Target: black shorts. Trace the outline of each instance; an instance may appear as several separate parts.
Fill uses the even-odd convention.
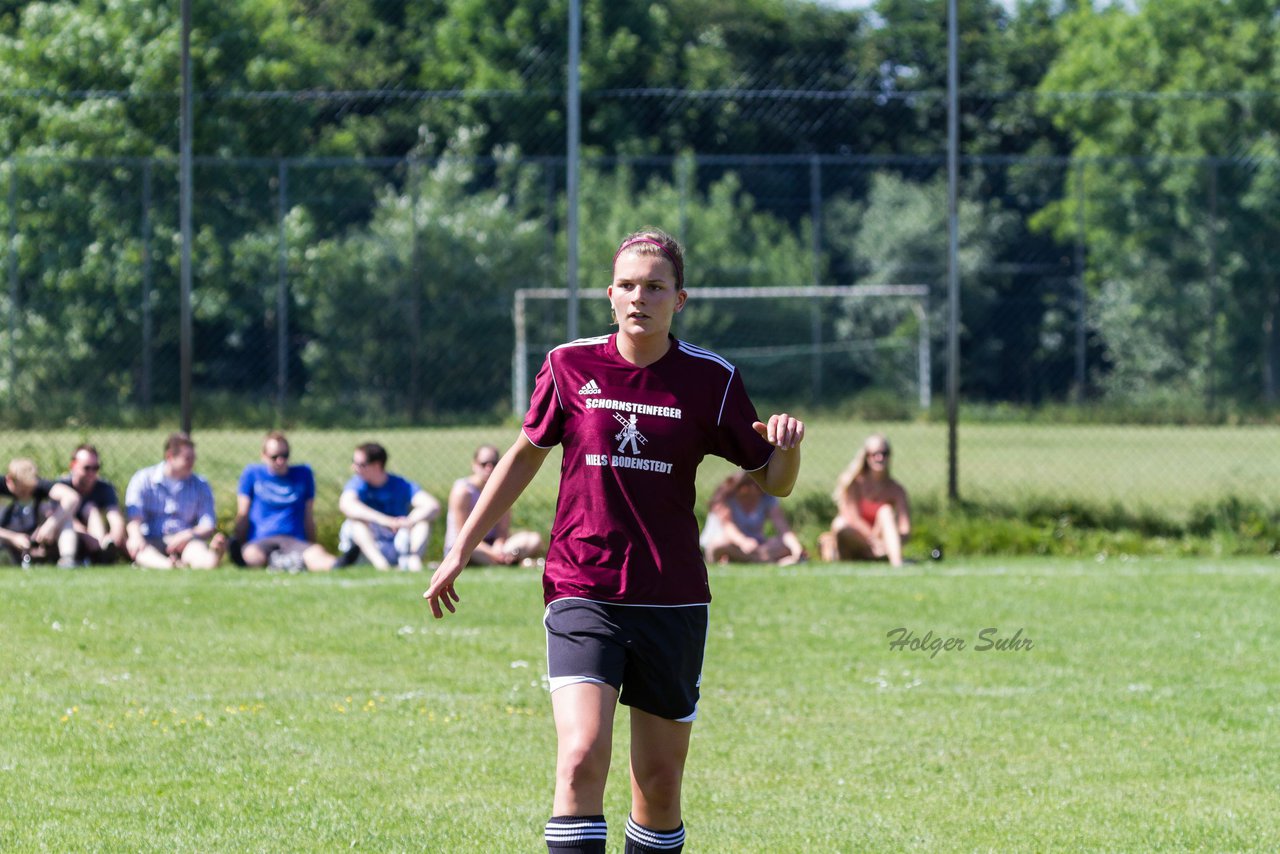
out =
[[[620,690],[619,702],[665,719],[688,722],[695,719],[708,625],[708,606],[702,605],[671,607],[620,605],[573,598],[557,600],[548,605],[543,619],[547,634],[548,668],[551,690],[579,682],[600,682]]]

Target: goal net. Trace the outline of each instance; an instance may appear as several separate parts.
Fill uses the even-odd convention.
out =
[[[857,285],[818,287],[733,287],[690,289],[688,302],[673,324],[673,334],[718,353],[742,369],[757,405],[836,404],[872,392],[928,409],[933,391],[927,285]],[[567,288],[529,288],[516,290],[513,311],[515,342],[512,371],[512,407],[517,416],[527,408],[532,381],[547,352],[567,339]],[[608,301],[595,292],[579,292],[579,332],[585,338],[612,330]]]

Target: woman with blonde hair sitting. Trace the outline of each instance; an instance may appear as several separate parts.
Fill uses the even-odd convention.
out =
[[[906,491],[890,474],[891,448],[886,438],[879,433],[868,437],[850,464],[840,476],[833,494],[838,510],[830,530],[819,536],[820,554],[825,561],[887,559],[892,566],[903,565],[902,546],[911,533],[910,509]]]

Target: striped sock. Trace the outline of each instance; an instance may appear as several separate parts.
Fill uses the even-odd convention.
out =
[[[663,854],[680,854],[685,840],[685,830],[682,823],[673,830],[659,831],[639,825],[628,815],[625,834],[626,838],[625,854],[649,854],[649,852],[663,852]]]
[[[552,817],[545,826],[544,835],[548,851],[554,854],[604,854],[607,829],[606,821],[603,815],[593,816],[560,816]]]

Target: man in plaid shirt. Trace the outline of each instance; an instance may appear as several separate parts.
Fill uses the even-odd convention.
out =
[[[166,569],[181,567],[212,570],[221,562],[226,546],[225,538],[217,531],[212,490],[208,482],[193,471],[196,457],[194,443],[186,433],[173,433],[166,439],[163,462],[136,472],[128,484],[125,498],[127,517],[127,551],[139,568]]]

